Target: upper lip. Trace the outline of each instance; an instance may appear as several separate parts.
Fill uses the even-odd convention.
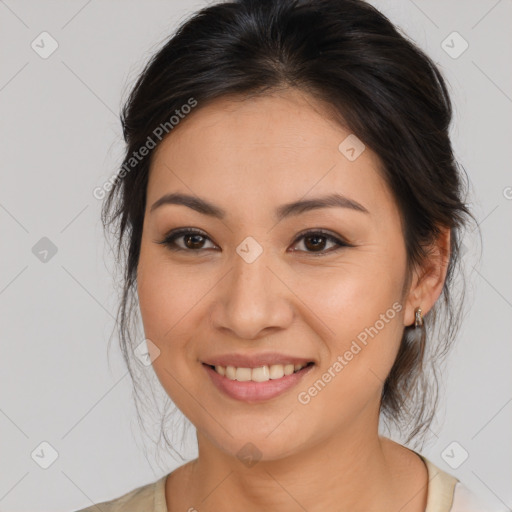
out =
[[[311,359],[304,358],[280,353],[262,353],[260,354],[247,355],[241,354],[228,354],[212,357],[202,362],[207,365],[228,367],[229,366],[245,368],[254,368],[264,366],[270,366],[279,364],[283,365],[288,364],[300,364],[304,365],[310,362],[315,362]]]

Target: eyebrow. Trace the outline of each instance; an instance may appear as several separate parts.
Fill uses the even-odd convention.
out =
[[[337,207],[346,208],[369,214],[368,210],[358,202],[340,194],[336,193],[325,196],[293,202],[282,205],[276,209],[275,215],[278,220],[310,211],[318,209]],[[201,198],[181,193],[170,193],[163,196],[154,203],[150,209],[150,213],[162,206],[168,204],[183,205],[205,215],[220,219],[224,219],[227,214],[225,210]]]

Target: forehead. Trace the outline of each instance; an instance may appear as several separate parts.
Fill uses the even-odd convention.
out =
[[[243,203],[246,208],[261,208],[263,202],[267,205],[293,201],[308,195],[314,196],[339,192],[365,205],[375,216],[394,208],[394,202],[380,171],[380,162],[376,154],[366,147],[354,161],[346,157],[344,140],[354,140],[351,132],[332,119],[323,105],[310,96],[296,90],[287,91],[246,99],[233,97],[218,99],[204,106],[199,105],[160,143],[153,157],[147,193],[149,206],[166,192],[190,193],[209,198],[229,210],[237,208],[237,203]]]

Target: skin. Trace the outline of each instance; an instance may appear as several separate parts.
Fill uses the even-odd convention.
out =
[[[432,248],[431,258],[414,271],[406,288],[406,254],[399,213],[394,199],[380,174],[378,157],[367,147],[355,161],[349,161],[337,147],[351,133],[329,118],[321,105],[301,91],[288,89],[266,96],[248,99],[224,98],[196,108],[156,149],[150,173],[137,279],[139,299],[145,334],[161,351],[152,364],[165,391],[197,429],[199,457],[172,472],[166,480],[167,508],[172,511],[195,509],[202,511],[234,510],[383,511],[419,512],[425,509],[428,482],[426,466],[414,452],[378,434],[379,408],[382,385],[395,359],[404,327],[414,323],[414,308],[420,305],[425,316],[441,293],[448,261],[449,233],[446,229]],[[257,353],[274,351],[308,358],[317,364],[297,386],[273,399],[257,404],[235,400],[217,391],[200,363],[212,356],[227,353]],[[308,389],[350,346],[359,333],[376,322],[397,301],[403,307],[306,406],[298,402],[297,393]],[[337,207],[309,211],[277,222],[272,211],[284,203],[335,193],[342,194],[362,204],[370,213]],[[181,205],[165,205],[150,212],[151,205],[166,193],[182,192],[203,198],[228,212],[222,221]],[[194,246],[183,236],[175,242],[181,247],[202,247],[175,252],[159,243],[172,228],[198,228],[207,237]],[[353,246],[337,248],[325,238],[318,246],[297,234],[306,229],[323,229]],[[264,250],[255,262],[247,263],[235,250],[248,235],[254,238]],[[262,458],[250,468],[239,460],[236,453],[249,441],[258,448]]]

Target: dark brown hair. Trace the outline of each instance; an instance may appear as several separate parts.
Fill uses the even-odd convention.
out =
[[[149,61],[136,82],[124,106],[121,117],[126,149],[123,173],[118,176],[103,206],[102,217],[105,228],[115,223],[118,261],[123,258],[122,295],[118,313],[120,343],[128,367],[135,382],[135,366],[131,360],[134,347],[130,319],[137,308],[136,295],[136,278],[152,150],[134,166],[133,154],[154,139],[157,127],[166,127],[165,132],[172,136],[169,118],[193,98],[198,108],[218,98],[234,95],[245,98],[288,88],[300,89],[325,104],[340,123],[354,134],[381,159],[384,176],[400,210],[407,253],[408,271],[428,258],[428,249],[444,227],[451,229],[451,256],[442,295],[425,318],[427,336],[425,354],[410,339],[411,326],[405,328],[397,358],[383,387],[381,406],[382,417],[397,426],[408,442],[426,431],[431,424],[438,398],[437,376],[441,361],[455,338],[461,318],[463,290],[455,298],[452,287],[456,268],[460,262],[460,233],[472,216],[464,201],[465,189],[459,165],[454,156],[448,131],[452,116],[452,106],[444,79],[436,65],[377,9],[362,0],[241,0],[211,5],[192,15]]]

